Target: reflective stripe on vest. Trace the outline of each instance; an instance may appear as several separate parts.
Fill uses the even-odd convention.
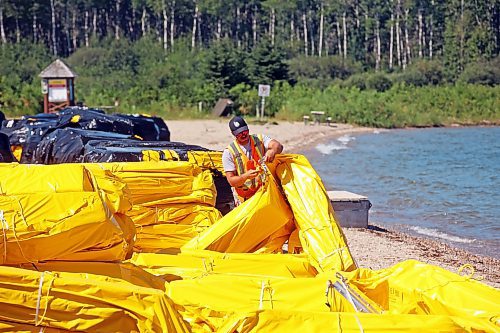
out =
[[[237,174],[241,175],[249,170],[246,169],[247,162],[249,159],[245,153],[244,154],[239,144],[238,144],[236,140],[227,147],[232,156],[235,163]],[[263,140],[261,135],[250,135],[249,138],[250,139],[251,159],[255,160],[260,161],[264,155],[265,148],[263,144]],[[262,185],[259,177],[247,180],[242,186],[236,189],[239,194],[244,197],[247,197],[244,192],[252,190],[251,196]]]

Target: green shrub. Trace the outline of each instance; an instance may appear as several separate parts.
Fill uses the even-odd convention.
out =
[[[464,83],[485,85],[492,86],[496,85],[500,83],[500,69],[496,66],[500,65],[488,62],[479,62],[477,63],[473,63],[468,65],[465,69],[460,76],[458,81]]]
[[[368,89],[372,89],[377,91],[380,92],[386,91],[392,87],[392,82],[385,74],[379,73],[375,73],[377,74],[370,75],[366,81],[366,85]]]
[[[341,83],[341,87],[346,88],[352,88],[354,87],[360,89],[358,90],[363,90],[367,89],[367,83],[368,75],[366,74],[356,74],[351,76],[346,80]]]

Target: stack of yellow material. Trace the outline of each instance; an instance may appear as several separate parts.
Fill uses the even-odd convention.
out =
[[[84,260],[89,261],[125,259],[132,249],[135,229],[130,219],[124,214],[130,207],[126,194],[126,185],[105,171],[93,174],[81,165],[61,165],[57,166],[4,164],[0,166],[0,221],[2,228],[2,235],[0,239],[0,264],[11,264],[37,262],[43,260]]]
[[[92,171],[103,169],[110,172],[128,185],[131,194],[132,208],[127,214],[135,222],[137,233],[137,239],[135,243],[135,251],[142,252],[152,252],[163,251],[169,248],[179,248],[186,242],[210,226],[221,217],[220,212],[214,208],[216,197],[216,191],[210,171],[202,169],[188,162],[160,162],[83,164]]]
[[[37,331],[42,331],[45,327],[57,329],[76,331],[123,332],[188,332],[188,328],[169,299],[162,290],[134,285],[122,280],[99,275],[77,273],[53,272],[39,272],[11,267],[0,266],[0,321],[5,323],[28,325],[37,327]]]
[[[341,230],[333,217],[333,212],[320,179],[306,159],[297,155],[278,156],[266,179],[266,184],[251,198],[222,218],[212,212],[215,196],[213,183],[201,158],[196,166],[188,162],[156,162],[37,166],[0,165],[0,204],[2,215],[3,234],[0,238],[0,250],[5,250],[2,263],[17,264],[23,268],[0,266],[0,331],[53,332],[80,331],[111,332],[378,332],[498,332],[500,327],[499,290],[431,265],[410,261],[377,271],[356,267]],[[124,213],[132,215],[141,231],[138,249],[164,253],[134,253],[128,261],[106,252],[114,249],[113,242],[125,239],[118,237],[112,226],[118,226],[125,236],[120,220]],[[289,248],[304,250],[301,254],[283,253],[288,241]],[[30,262],[53,258],[84,261],[62,261]],[[107,260],[113,256],[117,262],[95,262]],[[30,183],[18,181],[19,177],[30,179]],[[91,221],[101,220],[96,229]]]

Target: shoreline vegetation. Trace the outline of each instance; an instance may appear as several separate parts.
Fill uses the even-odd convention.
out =
[[[370,228],[366,229],[343,228],[351,251],[359,266],[375,269],[379,269],[391,266],[403,260],[414,259],[439,266],[456,273],[462,265],[471,264],[474,268],[473,278],[484,279],[481,281],[493,287],[500,288],[500,260],[491,257],[478,255],[434,239],[423,237],[417,237],[381,226],[375,221],[369,221]],[[277,121],[273,123],[250,123],[251,133],[263,133],[279,140],[284,146],[284,153],[299,153],[321,142],[345,135],[351,135],[363,133],[371,133],[380,129],[354,126],[348,124],[314,125],[306,125],[302,122]],[[201,145],[208,148],[219,150],[224,149],[233,139],[229,131],[226,117],[215,120],[172,120],[167,122],[171,132],[172,140]],[[473,272],[469,269],[464,269],[461,275],[468,275]]]
[[[168,119],[206,119],[212,117],[212,109],[220,97],[233,100],[233,112],[253,118],[262,111],[262,102],[258,94],[258,84],[270,84],[270,95],[265,100],[264,117],[278,121],[300,121],[312,111],[321,111],[333,122],[380,128],[394,128],[463,125],[500,124],[500,59],[498,55],[485,59],[478,57],[452,76],[442,59],[416,59],[404,69],[386,68],[375,71],[363,67],[362,63],[335,55],[320,57],[304,57],[265,42],[254,49],[240,50],[226,40],[192,51],[181,39],[176,49],[167,53],[153,39],[145,37],[134,42],[104,39],[62,58],[78,75],[75,82],[76,101],[90,107],[105,108],[108,112],[150,114]],[[9,118],[41,112],[43,99],[38,74],[55,59],[46,46],[22,40],[17,43],[3,45],[0,49],[0,110]]]

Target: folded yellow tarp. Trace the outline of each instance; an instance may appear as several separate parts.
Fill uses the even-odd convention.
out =
[[[304,256],[269,254],[226,254],[210,251],[194,251],[189,253],[182,253],[175,255],[143,253],[134,253],[132,257],[129,261],[149,272],[155,275],[173,274],[178,275],[185,279],[200,277],[209,274],[222,274],[228,277],[232,275],[239,276],[255,276],[272,277],[276,278],[283,277],[289,278],[296,277],[315,277],[316,271],[309,263],[308,259]]]
[[[329,279],[325,277],[293,278],[282,276],[259,275],[251,276],[229,274],[208,274],[197,278],[172,281],[167,285],[167,294],[175,303],[186,307],[199,308],[207,308],[211,310],[222,312],[245,312],[266,309],[328,312],[333,311],[349,311],[354,312],[354,308],[346,298],[336,295],[334,304],[327,305],[333,298],[324,293]]]
[[[127,214],[127,215],[131,217],[135,224],[145,226],[167,223],[195,225],[203,224],[203,227],[210,226],[222,217],[219,211],[212,206],[196,204],[171,204],[169,205],[161,205],[154,209],[137,205],[132,208]]]
[[[321,179],[304,156],[300,155],[278,155],[276,165],[276,175],[284,191],[293,213],[299,232],[300,241],[304,250],[310,257],[316,267],[319,271],[338,270],[347,271],[355,269],[356,265],[347,245],[345,237],[339,225],[335,220],[331,204]]]
[[[202,249],[207,249],[222,252],[232,252],[239,253],[252,252],[258,250],[265,240],[269,239],[272,234],[293,220],[291,211],[280,192],[274,179],[270,178],[256,194],[227,214],[199,236],[194,238],[182,247],[183,250]]]
[[[193,238],[200,234],[205,229],[199,228],[195,225],[173,224],[156,224],[158,225],[140,226],[137,229],[137,236],[134,247],[134,252],[159,253],[172,252],[177,253],[181,247]]]
[[[407,260],[388,268],[375,271],[367,269],[360,269],[343,275],[368,297],[380,305],[388,312],[402,314],[407,313],[425,315],[448,315],[460,317],[470,316],[480,318],[493,323],[500,329],[500,290],[483,284],[468,277],[459,275],[439,267],[414,260]]]
[[[169,298],[160,290],[132,285],[119,279],[83,273],[49,272],[39,272],[17,268],[0,266],[0,320],[15,323],[36,325],[39,330],[46,327],[76,331],[123,332],[189,332],[188,327],[182,319]]]
[[[158,162],[142,162],[82,164],[90,170],[101,169],[108,170],[127,184],[131,194],[131,200],[134,205],[152,206],[153,207],[163,204],[181,203],[200,203],[214,206],[216,197],[216,191],[210,171],[204,171],[200,168],[188,162],[177,162],[162,161]]]
[[[86,192],[95,190],[91,177],[87,170],[81,165],[76,164],[46,165],[29,165],[13,163],[0,163],[0,194],[6,195],[51,192],[59,193],[70,192]]]
[[[198,166],[204,169],[217,170],[224,174],[224,170],[222,162],[222,152],[208,151],[188,151],[187,153],[188,161],[193,164]]]
[[[123,260],[132,247],[135,229],[130,219],[124,215],[111,213],[104,205],[100,195],[96,192],[68,192],[66,193],[42,193],[0,196],[0,220],[3,235],[0,239],[0,264],[12,264],[32,262],[43,260]]]
[[[32,333],[36,332],[47,333],[58,333],[75,332],[79,331],[72,331],[60,329],[51,328],[43,327],[43,330],[38,327],[34,325],[26,324],[14,323],[0,320],[0,332],[3,333],[11,332],[22,333]]]
[[[378,315],[363,313],[340,313],[306,312],[278,310],[265,310],[247,313],[237,313],[227,319],[217,332],[222,333],[230,333],[234,332],[245,333],[273,333],[310,332],[355,333],[363,332],[375,333],[398,332],[404,333],[411,332],[417,333],[454,332],[495,332],[491,326],[481,324],[466,318],[432,315],[425,316],[413,315],[398,315],[390,314]]]
[[[23,264],[19,265],[20,268],[42,272],[46,271],[57,272],[84,273],[119,279],[128,282],[129,284],[142,287],[153,288],[165,291],[165,279],[159,277],[149,273],[141,268],[129,262],[86,262],[64,261],[46,261],[46,262]]]
[[[113,212],[126,213],[130,208],[129,193],[126,184],[108,171],[96,168],[91,172],[81,164],[36,165],[11,163],[9,164],[2,163],[0,166],[0,194],[9,195],[40,193],[63,193],[86,192],[98,192],[102,197],[108,208]]]

